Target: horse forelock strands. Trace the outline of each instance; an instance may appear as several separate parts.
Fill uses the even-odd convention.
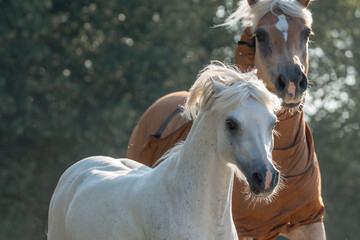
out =
[[[190,93],[188,97],[184,106],[184,110],[183,115],[190,119],[195,119],[200,111],[204,109],[207,106],[212,103],[214,95],[214,89],[211,80],[216,81],[222,83],[227,86],[230,86],[237,79],[234,74],[238,72],[235,70],[236,66],[226,66],[225,64],[218,61],[212,61],[210,65],[206,66],[198,75],[196,81],[190,89]]]
[[[211,106],[214,109],[228,109],[234,107],[248,98],[252,98],[263,104],[272,112],[277,112],[281,107],[281,100],[273,94],[268,91],[263,81],[259,80],[256,75],[257,71],[255,70],[244,73],[240,72],[236,66],[229,66],[217,61],[214,61],[202,70],[194,84],[190,89],[190,93],[184,106],[184,110],[183,114],[190,119],[195,119],[199,113],[201,111]],[[220,93],[216,94],[212,81],[218,82],[226,86],[234,86],[232,87],[225,87]]]
[[[273,12],[274,10],[278,8],[287,15],[296,17],[300,18],[304,20],[306,25],[311,26],[313,21],[311,12],[306,8],[305,8],[296,0],[259,0],[254,4],[250,7],[247,0],[241,0],[238,5],[237,10],[228,17],[226,19],[224,24],[220,24],[223,26],[231,27],[235,25],[241,20],[243,27],[252,27],[253,33],[255,28],[262,17],[269,11]]]
[[[225,89],[218,94],[214,103],[212,107],[216,110],[228,109],[234,107],[245,100],[251,98],[264,105],[268,108],[269,111],[275,113],[281,109],[281,100],[275,95],[268,91],[263,81],[259,80],[256,75],[256,70],[251,72],[243,73],[239,73],[240,75],[238,81],[233,84],[233,87]]]

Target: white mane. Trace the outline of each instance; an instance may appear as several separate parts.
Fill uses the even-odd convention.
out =
[[[231,27],[235,25],[241,20],[243,27],[252,27],[252,32],[253,32],[259,21],[266,13],[270,11],[272,12],[278,8],[287,15],[296,17],[304,19],[306,25],[311,26],[313,21],[311,12],[306,8],[305,8],[296,0],[259,0],[254,4],[250,7],[247,0],[241,0],[236,11],[229,16],[222,25],[225,26]]]
[[[256,75],[256,70],[244,73],[240,72],[236,66],[228,66],[219,62],[213,62],[203,69],[198,76],[196,81],[190,90],[190,93],[184,106],[184,110],[183,115],[190,119],[195,119],[200,112],[211,107],[214,109],[228,109],[233,107],[245,100],[249,98],[252,98],[263,104],[272,112],[278,111],[281,107],[281,100],[267,90],[263,81],[259,80]],[[215,93],[214,87],[211,81],[219,82],[226,86],[230,86],[232,87],[227,87],[214,97]]]
[[[195,120],[199,113],[210,108],[217,110],[226,110],[234,107],[245,100],[251,98],[263,104],[268,108],[270,112],[278,112],[281,108],[281,101],[278,97],[267,90],[265,84],[256,77],[257,70],[244,73],[240,72],[236,66],[230,66],[217,61],[212,61],[212,63],[203,69],[199,74],[196,81],[190,89],[190,93],[183,107],[184,109],[182,114],[189,119]],[[171,148],[163,155],[159,159],[155,164],[174,156],[182,149],[184,141],[181,141]],[[219,82],[228,87],[222,90],[219,94],[215,94],[215,90],[212,81]]]

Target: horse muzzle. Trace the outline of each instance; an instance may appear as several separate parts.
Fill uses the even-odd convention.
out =
[[[280,175],[279,171],[272,166],[269,167],[260,168],[254,171],[247,177],[247,181],[248,181],[251,193],[255,195],[256,196],[267,196],[272,194],[279,183],[279,175]]]
[[[294,65],[289,69],[284,69],[284,71],[281,71],[275,81],[275,89],[278,97],[282,98],[284,106],[288,108],[296,107],[300,104],[305,91],[307,90],[308,84],[308,80],[307,76],[303,73],[298,65]]]

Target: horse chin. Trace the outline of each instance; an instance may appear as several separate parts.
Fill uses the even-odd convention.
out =
[[[265,189],[267,190],[263,189],[260,189],[257,187],[250,185],[249,184],[250,192],[253,196],[261,198],[265,198],[272,195],[275,191],[276,187],[275,188]]]
[[[274,192],[274,189],[270,190],[272,191],[258,192],[251,191],[251,193],[254,197],[262,199],[263,198],[267,198],[273,194],[274,194],[275,190]]]
[[[254,206],[254,208],[256,204],[263,204],[267,205],[276,200],[276,197],[281,189],[283,188],[283,181],[281,177],[280,177],[276,186],[269,189],[260,189],[253,184],[247,177],[245,173],[241,171],[239,167],[234,167],[237,165],[230,164],[229,166],[233,167],[235,174],[235,175],[239,180],[245,184],[244,188],[242,188],[242,192],[249,203],[249,206]]]
[[[277,91],[274,87],[271,87],[267,89],[276,95],[276,96],[282,100],[282,105],[283,109],[292,110],[296,110],[301,109],[305,99],[306,91],[305,91],[301,93],[296,93],[295,97],[293,97],[290,95],[286,93]]]
[[[305,94],[302,94],[302,95],[298,97],[298,101],[286,101],[283,97],[279,97],[282,99],[282,108],[286,110],[290,110],[291,111],[296,112],[302,109],[304,102],[304,98]]]
[[[291,109],[297,108],[301,105],[301,101],[300,101],[296,103],[285,103],[285,101],[283,101],[282,105],[284,108]]]
[[[252,184],[247,181],[247,186],[244,192],[244,196],[245,195],[250,207],[254,207],[254,209],[257,204],[267,205],[275,201],[279,193],[284,187],[283,179],[280,177],[278,184],[274,187],[270,189],[260,189],[254,186],[252,186]]]
[[[252,191],[251,187],[249,186],[247,193],[246,195],[245,193],[246,199],[247,199],[249,203],[249,207],[253,206],[255,208],[256,205],[259,204],[263,204],[267,205],[275,201],[276,201],[276,197],[278,193],[278,187],[275,188],[270,191],[262,192],[257,192]]]

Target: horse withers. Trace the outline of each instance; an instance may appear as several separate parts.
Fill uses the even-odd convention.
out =
[[[274,126],[277,120],[274,113],[280,108],[281,102],[277,97],[269,92],[253,72],[241,73],[234,68],[218,63],[207,66],[201,73],[191,90],[184,108],[184,115],[194,120],[193,124],[186,141],[177,145],[163,156],[165,160],[154,169],[128,159],[115,159],[108,157],[92,157],[79,161],[68,169],[61,177],[51,199],[49,210],[48,239],[86,240],[97,239],[205,239],[238,239],[231,212],[231,200],[234,171],[247,184],[252,198],[264,200],[271,198],[278,189],[279,181],[279,172],[273,164],[271,154],[273,146],[273,136]]]

